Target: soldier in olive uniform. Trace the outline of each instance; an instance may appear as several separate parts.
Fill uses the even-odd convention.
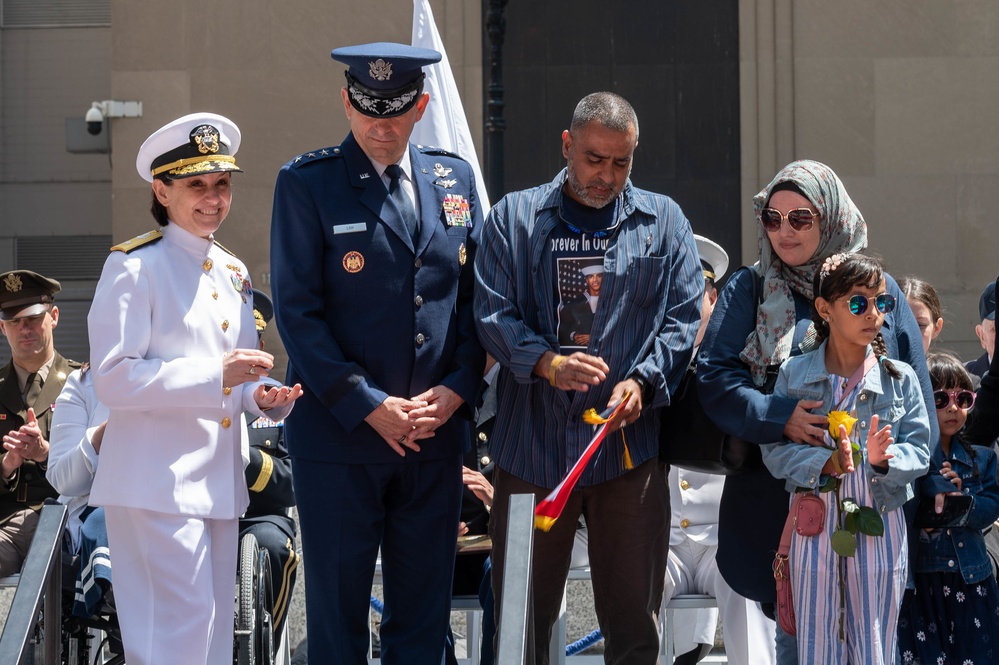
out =
[[[61,290],[59,282],[28,270],[15,270],[0,275],[0,331],[7,337],[13,359],[0,370],[0,431],[4,432],[0,463],[0,577],[18,573],[26,556],[36,527],[41,506],[46,498],[55,498],[59,495],[45,479],[48,456],[52,407],[70,372],[81,365],[54,352],[53,333],[60,315],[53,296]]]

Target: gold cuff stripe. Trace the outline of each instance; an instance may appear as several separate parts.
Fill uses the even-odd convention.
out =
[[[218,154],[181,159],[176,161],[156,168],[151,171],[152,176],[186,166],[208,161],[223,162],[227,162],[235,164],[235,160],[234,156],[226,155],[216,155]]]
[[[282,572],[281,586],[274,603],[272,614],[274,623],[278,625],[286,612],[291,590],[291,576],[296,569],[298,564],[298,556],[292,544],[290,538],[286,543],[286,548],[289,552],[289,556]]]
[[[261,451],[262,459],[262,466],[259,474],[253,485],[249,487],[249,492],[261,492],[267,485],[271,477],[273,470],[273,459],[268,453]]]

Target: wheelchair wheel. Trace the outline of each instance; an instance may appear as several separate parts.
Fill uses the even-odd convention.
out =
[[[235,629],[237,652],[236,665],[272,665],[274,657],[274,646],[273,625],[270,609],[273,605],[270,567],[267,552],[260,548],[253,534],[246,534],[241,540],[240,544],[238,604]]]

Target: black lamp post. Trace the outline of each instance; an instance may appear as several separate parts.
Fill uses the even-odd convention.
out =
[[[505,192],[504,185],[504,171],[503,136],[506,126],[503,116],[504,102],[503,98],[504,92],[502,81],[502,47],[505,34],[505,24],[504,11],[508,0],[483,0],[486,17],[486,30],[489,46],[489,80],[487,88],[487,109],[485,150],[486,182],[490,198],[494,202],[499,200]]]

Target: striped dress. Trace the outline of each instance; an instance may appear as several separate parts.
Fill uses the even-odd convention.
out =
[[[824,529],[818,536],[792,536],[790,555],[790,572],[796,616],[799,662],[832,665],[862,664],[877,665],[894,663],[896,653],[896,628],[906,580],[908,554],[905,522],[902,510],[898,509],[883,514],[885,534],[877,538],[857,533],[858,546],[854,557],[841,557],[832,550],[830,536],[839,527],[841,516],[837,509],[835,492],[818,493],[826,508]],[[855,427],[850,438],[861,447],[863,461],[853,473],[847,474],[841,480],[840,498],[852,498],[861,506],[875,506],[868,482],[873,471],[866,460],[866,430]],[[843,401],[842,391],[845,377],[829,376],[834,383],[835,403]],[[841,409],[855,414],[854,403],[864,382],[862,380]],[[826,432],[826,445],[834,445]]]

